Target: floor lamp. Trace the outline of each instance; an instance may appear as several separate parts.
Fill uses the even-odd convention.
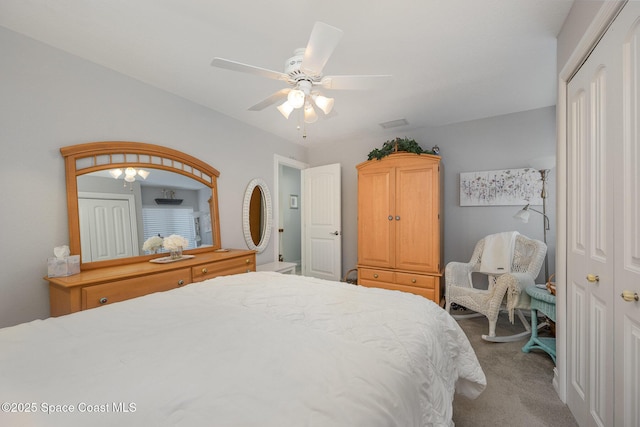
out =
[[[532,160],[531,166],[540,173],[542,183],[541,196],[543,210],[539,211],[533,208],[528,204],[514,215],[515,218],[525,223],[528,222],[531,211],[541,214],[543,217],[543,240],[546,245],[547,243],[547,232],[550,228],[549,219],[546,213],[546,202],[547,196],[546,185],[550,170],[555,166],[555,157],[550,156]],[[549,279],[548,258],[548,251],[545,255],[544,263],[545,273],[545,281]]]

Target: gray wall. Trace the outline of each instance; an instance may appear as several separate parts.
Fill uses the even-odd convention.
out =
[[[497,232],[514,230],[536,239],[543,240],[542,217],[533,213],[527,225],[517,221],[512,216],[521,208],[516,206],[476,207],[459,207],[459,173],[466,172],[528,167],[531,159],[555,154],[555,106],[545,108],[445,126],[425,129],[407,134],[398,129],[395,136],[414,138],[426,150],[436,145],[440,146],[444,172],[444,262],[469,260],[476,242],[486,235]],[[342,163],[342,173],[343,273],[357,264],[357,175],[355,166],[366,159],[371,149],[381,147],[384,140],[394,138],[390,136],[378,141],[352,140],[309,148],[309,158],[312,166],[331,163]],[[551,229],[548,235],[550,272],[554,272],[555,240],[555,175],[553,170],[550,175],[548,207]]]
[[[64,167],[59,147],[92,141],[113,140],[141,141],[170,147],[200,158],[218,169],[221,175],[218,181],[222,243],[224,247],[246,248],[242,230],[242,205],[245,188],[252,178],[261,177],[273,189],[273,163],[263,159],[272,159],[274,154],[306,162],[306,149],[240,123],[228,117],[94,64],[50,47],[0,27],[0,139],[2,146],[0,161],[0,180],[4,202],[0,205],[3,243],[0,247],[2,278],[0,285],[0,327],[49,316],[48,286],[43,279],[47,272],[46,262],[54,247],[68,243],[68,234]],[[275,256],[272,245],[258,257],[258,263],[271,262]]]
[[[601,0],[579,0],[574,2],[568,15],[558,36],[557,47],[557,66],[559,72],[565,65],[598,12],[605,2]]]

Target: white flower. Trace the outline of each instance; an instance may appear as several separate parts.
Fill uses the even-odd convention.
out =
[[[142,247],[143,251],[155,251],[161,247],[162,247],[163,243],[163,239],[159,236],[152,236],[145,241]]]
[[[165,249],[172,251],[182,249],[188,247],[188,240],[182,236],[174,234],[164,238],[162,244]]]

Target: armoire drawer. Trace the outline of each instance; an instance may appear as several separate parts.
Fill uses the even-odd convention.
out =
[[[374,282],[394,282],[394,272],[392,271],[381,270],[366,268],[360,268],[358,271],[358,276],[359,280],[362,280]]]
[[[191,283],[191,272],[189,268],[178,269],[172,271],[116,281],[99,285],[84,287],[82,290],[82,310],[89,309],[116,302],[122,301],[156,292],[164,291],[176,288]]]
[[[256,265],[255,254],[253,253],[250,255],[229,259],[212,263],[202,264],[198,266],[192,267],[192,277],[194,282],[197,282],[212,278],[219,276],[244,273],[252,271],[256,271]]]
[[[435,289],[436,285],[438,282],[439,277],[433,276],[429,276],[417,274],[409,273],[404,273],[396,272],[394,282],[398,284],[403,285],[423,288],[430,289]]]

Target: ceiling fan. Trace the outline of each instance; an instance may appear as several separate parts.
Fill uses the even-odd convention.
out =
[[[327,116],[332,110],[335,99],[326,97],[319,92],[318,88],[333,90],[366,90],[384,87],[389,84],[391,79],[391,75],[347,75],[323,76],[322,71],[326,63],[333,52],[343,34],[342,30],[321,22],[316,22],[312,31],[306,48],[295,49],[294,55],[285,62],[284,72],[279,72],[218,57],[214,58],[211,65],[217,67],[256,75],[286,82],[290,87],[276,92],[262,101],[249,108],[250,111],[259,111],[271,105],[284,100],[277,108],[287,120],[294,110],[302,108],[305,123],[314,123],[318,118],[315,108],[317,107]]]

